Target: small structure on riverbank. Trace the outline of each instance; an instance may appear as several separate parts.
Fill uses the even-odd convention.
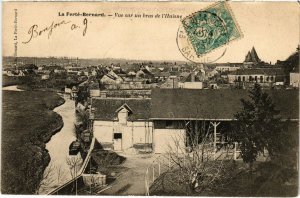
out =
[[[76,141],[74,141],[70,144],[69,149],[69,155],[77,155],[80,150],[80,143],[77,139]]]
[[[94,174],[82,174],[84,184],[86,185],[84,186],[96,186],[100,187],[106,185],[106,175],[101,174],[101,173],[98,172]]]

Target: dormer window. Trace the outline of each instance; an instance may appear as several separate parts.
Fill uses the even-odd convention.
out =
[[[121,106],[121,107],[116,110],[116,112],[118,117],[119,123],[123,124],[127,124],[128,117],[131,112],[132,114],[132,111],[130,107],[125,103],[125,104]]]
[[[118,112],[118,117],[119,123],[123,124],[127,124],[128,116],[128,112],[126,108],[124,108]]]

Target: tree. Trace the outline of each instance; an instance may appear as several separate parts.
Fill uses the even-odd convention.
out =
[[[69,167],[70,173],[73,179],[74,178],[77,176],[77,172],[79,171],[82,164],[82,160],[80,156],[76,155],[78,156],[71,156],[66,158],[66,162]]]
[[[169,151],[165,157],[160,162],[162,171],[167,165],[168,167],[166,173],[161,175],[161,177],[154,186],[153,192],[161,187],[163,192],[166,186],[173,192],[179,191],[180,195],[184,191],[185,195],[198,195],[205,191],[209,190],[222,189],[227,188],[226,184],[235,176],[235,171],[236,167],[232,159],[232,155],[230,153],[229,145],[225,146],[225,145],[220,146],[217,153],[215,153],[213,143],[213,128],[211,123],[207,121],[189,121],[182,123],[178,123],[179,128],[185,129],[186,133],[186,136],[173,136],[173,146],[169,145]],[[186,145],[183,145],[182,142],[186,142]]]
[[[69,167],[70,173],[73,180],[77,175],[78,177],[78,171],[80,170],[80,166],[81,167],[83,162],[81,157],[77,155],[78,156],[70,156],[66,158],[66,162]],[[75,187],[76,196],[77,194],[78,187],[77,183],[77,180],[75,180],[75,183],[73,182],[72,192]]]
[[[293,71],[295,70],[298,71],[299,69],[299,48],[300,50],[299,45],[296,49],[296,50],[297,51],[292,54],[284,61],[282,63],[284,67],[285,72],[287,72],[287,74],[288,74]]]
[[[255,84],[254,88],[249,91],[250,100],[241,99],[243,107],[242,111],[236,114],[235,117],[237,120],[234,127],[235,129],[232,135],[233,140],[239,142],[241,147],[241,154],[244,162],[249,163],[251,168],[253,163],[256,159],[259,154],[263,154],[265,149],[268,151],[270,157],[274,157],[287,148],[287,144],[284,140],[286,139],[284,132],[287,123],[282,122],[279,113],[270,97],[267,93],[263,92],[259,84]]]
[[[77,95],[76,102],[75,100],[76,106],[79,102],[80,103],[84,104],[85,101],[87,101],[87,99],[89,96],[88,87],[86,86],[79,86],[79,89]]]

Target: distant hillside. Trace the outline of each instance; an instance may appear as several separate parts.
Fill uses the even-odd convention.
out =
[[[101,59],[86,59],[62,57],[18,57],[18,63],[26,64],[45,65],[55,65],[70,64],[75,63],[73,64],[78,64],[83,66],[98,65],[111,65],[111,64],[123,66],[135,64],[142,64],[140,63],[149,64],[154,64],[158,65],[163,64],[161,65],[176,64],[187,64],[187,62],[183,61],[158,61],[142,60],[138,60],[116,59],[109,58]],[[14,63],[14,57],[3,57],[3,66],[6,67]]]

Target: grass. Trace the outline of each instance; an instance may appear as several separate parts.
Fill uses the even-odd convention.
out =
[[[21,77],[15,76],[10,76],[2,75],[2,85],[3,87],[7,86],[18,85],[22,84],[26,82],[27,79],[28,81],[28,77],[24,77],[20,76]]]
[[[42,178],[44,170],[50,161],[50,157],[47,150],[45,148],[45,143],[48,142],[53,134],[59,131],[63,124],[61,116],[52,111],[53,108],[64,103],[64,100],[55,93],[45,92],[38,92],[26,91],[22,92],[10,91],[3,91],[3,107],[2,122],[1,167],[1,191],[5,194],[34,194],[36,191]]]
[[[21,85],[19,85],[20,88],[26,90],[49,91],[64,91],[65,86],[70,87],[72,87],[79,84],[87,79],[87,77],[78,77],[77,75],[61,74],[63,75],[56,74],[52,74],[54,75],[50,75],[50,78],[46,80],[41,80],[41,76],[31,76],[26,82]]]
[[[27,76],[10,76],[2,75],[2,86],[5,87],[5,86],[18,85],[18,88],[25,90],[32,91],[30,90],[43,91],[60,91],[58,92],[64,91],[65,86],[70,87],[74,87],[72,86],[77,85],[86,80],[86,77],[78,77],[75,75],[64,75],[54,74],[56,75],[51,75],[49,79],[45,80],[41,80],[40,76],[33,75]]]

